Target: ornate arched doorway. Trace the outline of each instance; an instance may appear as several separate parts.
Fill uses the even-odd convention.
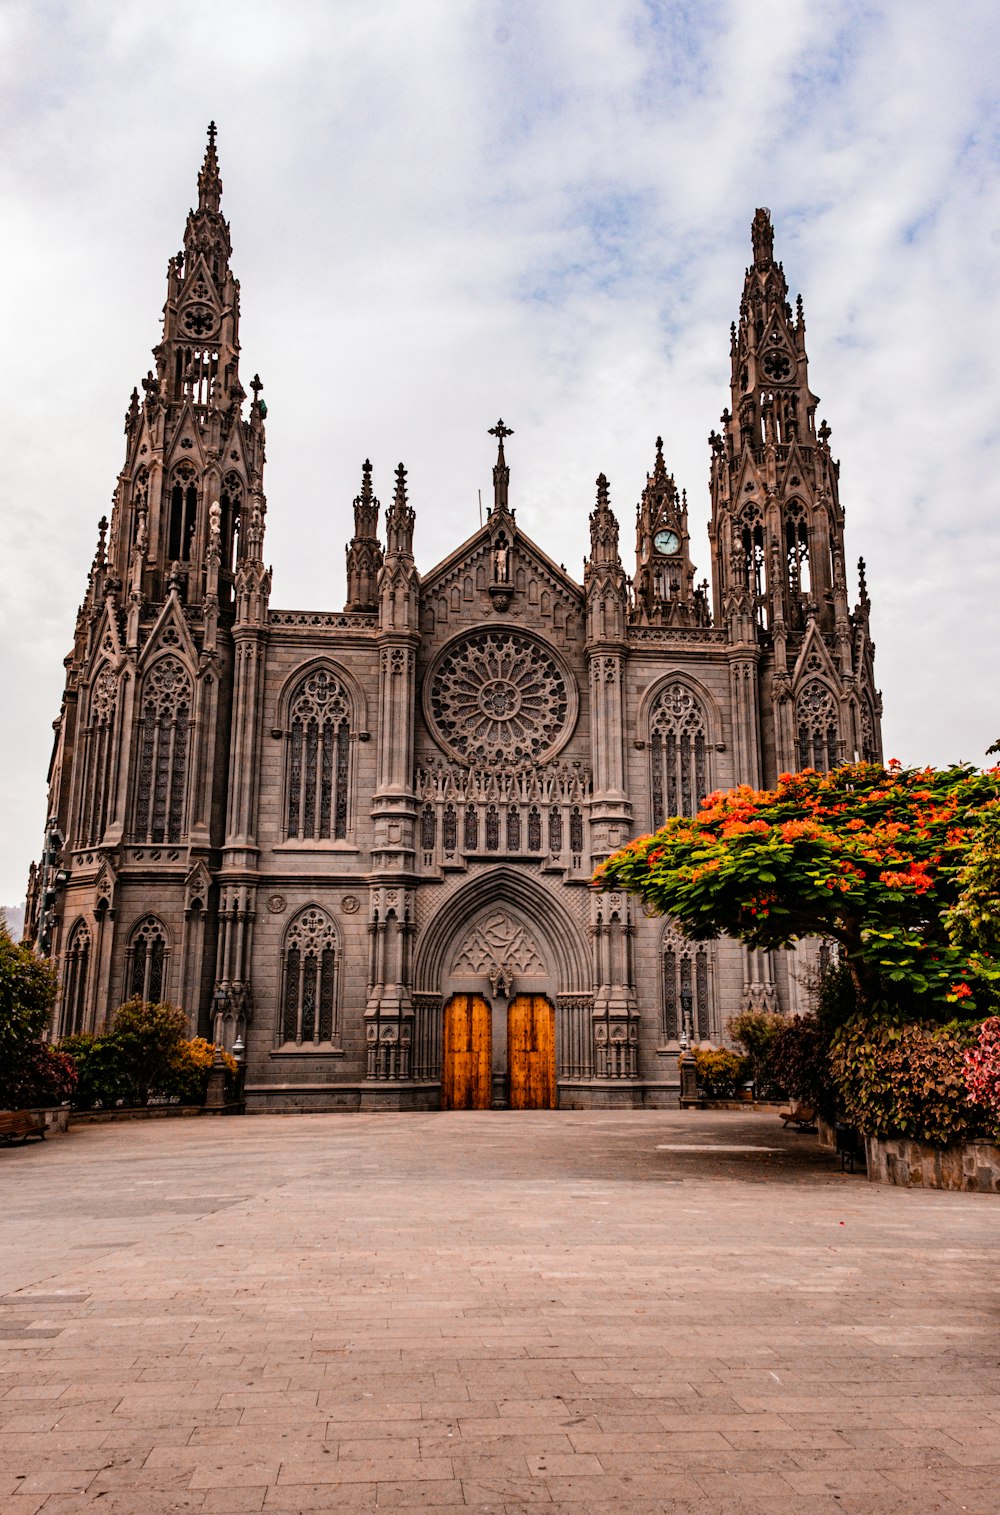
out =
[[[511,868],[499,868],[474,878],[437,914],[417,945],[416,968],[419,999],[440,1030],[417,1037],[437,1053],[436,1066],[440,1071],[443,1108],[556,1108],[558,1067],[567,1061],[566,1049],[577,1027],[564,1025],[566,1000],[572,999],[571,1017],[579,1017],[588,977],[586,948],[575,924],[549,890]]]

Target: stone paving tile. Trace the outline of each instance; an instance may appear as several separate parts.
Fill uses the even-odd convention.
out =
[[[695,1112],[483,1114],[275,1118],[90,1128],[0,1158],[5,1296],[0,1296],[0,1467],[0,1515],[127,1515],[209,1512],[409,1509],[559,1515],[785,1515],[802,1507],[812,1515],[999,1515],[1000,1369],[988,1329],[1000,1298],[995,1266],[996,1207],[992,1198],[882,1190],[845,1174],[807,1138],[773,1131],[773,1117]],[[773,1146],[766,1164],[753,1154],[682,1150],[713,1143]],[[66,1246],[67,1224],[88,1242]]]

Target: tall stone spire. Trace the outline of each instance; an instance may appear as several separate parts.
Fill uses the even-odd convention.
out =
[[[173,583],[187,604],[197,603],[207,592],[209,550],[217,557],[216,588],[222,615],[232,608],[236,561],[251,549],[260,554],[265,509],[262,491],[265,407],[255,375],[249,421],[243,418],[242,407],[247,396],[239,377],[239,286],[230,267],[230,229],[220,210],[222,186],[213,122],[198,177],[198,205],[188,213],[182,250],[169,260],[161,340],[154,349],[155,368],[142,382],[143,399],[135,390],[126,415],[127,459],[119,479],[108,547],[115,576],[129,583],[135,604],[162,602]],[[144,549],[137,567],[134,548],[141,541]]]

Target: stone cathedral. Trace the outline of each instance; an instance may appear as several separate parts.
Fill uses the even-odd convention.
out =
[[[694,944],[624,895],[593,890],[592,869],[615,848],[722,786],[771,784],[781,770],[882,757],[864,564],[856,606],[849,603],[837,465],[809,383],[802,298],[792,310],[767,211],[757,210],[738,320],[730,329],[731,399],[710,445],[709,577],[697,582],[686,504],[656,440],[636,510],[635,564],[627,574],[606,478],[598,477],[581,583],[519,529],[510,491],[508,427],[495,424],[494,500],[484,525],[440,563],[419,572],[413,551],[417,510],[401,463],[381,508],[370,464],[361,464],[343,610],[274,609],[265,561],[265,408],[259,379],[240,381],[239,308],[213,125],[179,254],[169,260],[162,337],[125,417],[126,454],[76,623],[52,758],[46,847],[30,878],[28,932],[55,959],[61,983],[54,1035],[96,1028],[132,994],[184,1006],[193,1032],[245,1048],[248,1109],[659,1106],[677,1100],[679,1039],[722,1042],[728,1017],[746,1004],[792,1010],[804,1003],[800,952],[753,954],[731,940]]]

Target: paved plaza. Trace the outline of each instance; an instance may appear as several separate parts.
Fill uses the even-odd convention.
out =
[[[0,1155],[0,1515],[349,1510],[495,1511],[574,1515],[684,1511],[810,1515],[1000,1511],[1000,1279],[996,1265],[1000,1210],[996,1197],[875,1188],[818,1150],[814,1137],[783,1133],[774,1115],[697,1112],[489,1112],[168,1120],[90,1126]]]

